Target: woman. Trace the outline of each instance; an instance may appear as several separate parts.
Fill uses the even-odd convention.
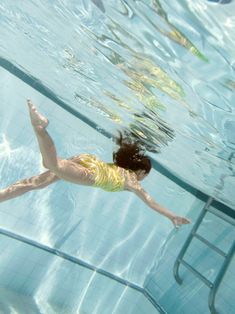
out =
[[[43,188],[61,179],[77,184],[98,187],[111,192],[126,190],[133,192],[146,203],[149,207],[170,219],[176,227],[191,222],[186,218],[177,216],[172,212],[156,203],[150,196],[141,186],[139,182],[147,176],[151,169],[151,163],[149,158],[145,156],[140,146],[136,143],[124,140],[121,134],[117,142],[120,147],[117,152],[113,153],[114,164],[109,164],[99,160],[95,156],[87,154],[83,154],[67,159],[62,159],[57,156],[55,145],[46,130],[49,123],[47,119],[40,114],[30,100],[27,100],[32,125],[36,135],[43,160],[44,167],[50,170],[39,175],[19,181],[12,185],[0,191],[0,202],[19,196],[29,191]]]

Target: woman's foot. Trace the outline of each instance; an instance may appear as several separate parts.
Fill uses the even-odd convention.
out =
[[[43,116],[37,111],[36,107],[32,104],[31,100],[28,99],[27,102],[29,109],[30,114],[31,122],[34,127],[38,129],[43,129],[47,127],[49,123],[48,119]]]

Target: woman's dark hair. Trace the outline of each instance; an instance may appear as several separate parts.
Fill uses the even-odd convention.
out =
[[[118,150],[117,151],[113,153],[113,161],[116,165],[125,169],[132,170],[132,171],[143,170],[148,174],[150,172],[151,168],[151,162],[149,157],[145,155],[145,150],[140,144],[138,141],[136,141],[125,133],[123,134],[119,131],[119,136],[115,138],[116,143],[120,146]]]

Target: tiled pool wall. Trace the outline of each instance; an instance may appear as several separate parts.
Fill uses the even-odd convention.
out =
[[[132,314],[136,313],[140,314],[145,312],[154,314],[158,312],[149,301],[145,298],[143,294],[106,277],[80,266],[52,255],[39,249],[1,235],[0,238],[1,256],[0,275],[1,279],[0,312],[5,314],[13,310],[17,313],[21,314],[26,313],[34,314],[39,313],[78,313],[82,314],[99,313],[114,313],[118,314],[125,313]]]

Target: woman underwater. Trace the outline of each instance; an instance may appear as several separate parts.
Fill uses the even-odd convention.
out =
[[[170,219],[175,226],[178,227],[183,224],[188,224],[191,222],[186,218],[177,216],[176,214],[163,207],[154,201],[146,191],[142,187],[139,181],[143,180],[147,176],[151,169],[151,161],[144,153],[138,143],[125,141],[122,135],[117,139],[117,144],[120,146],[117,152],[113,152],[113,164],[103,162],[92,155],[87,154],[83,154],[66,159],[62,159],[58,157],[54,143],[46,129],[49,122],[45,117],[40,114],[30,100],[27,100],[32,125],[36,135],[43,160],[44,167],[50,170],[36,176],[26,179],[21,180],[4,189],[0,190],[0,202],[19,196],[29,191],[37,189],[41,189],[61,179],[77,184],[98,187],[111,192],[127,190],[133,192],[151,208]]]

